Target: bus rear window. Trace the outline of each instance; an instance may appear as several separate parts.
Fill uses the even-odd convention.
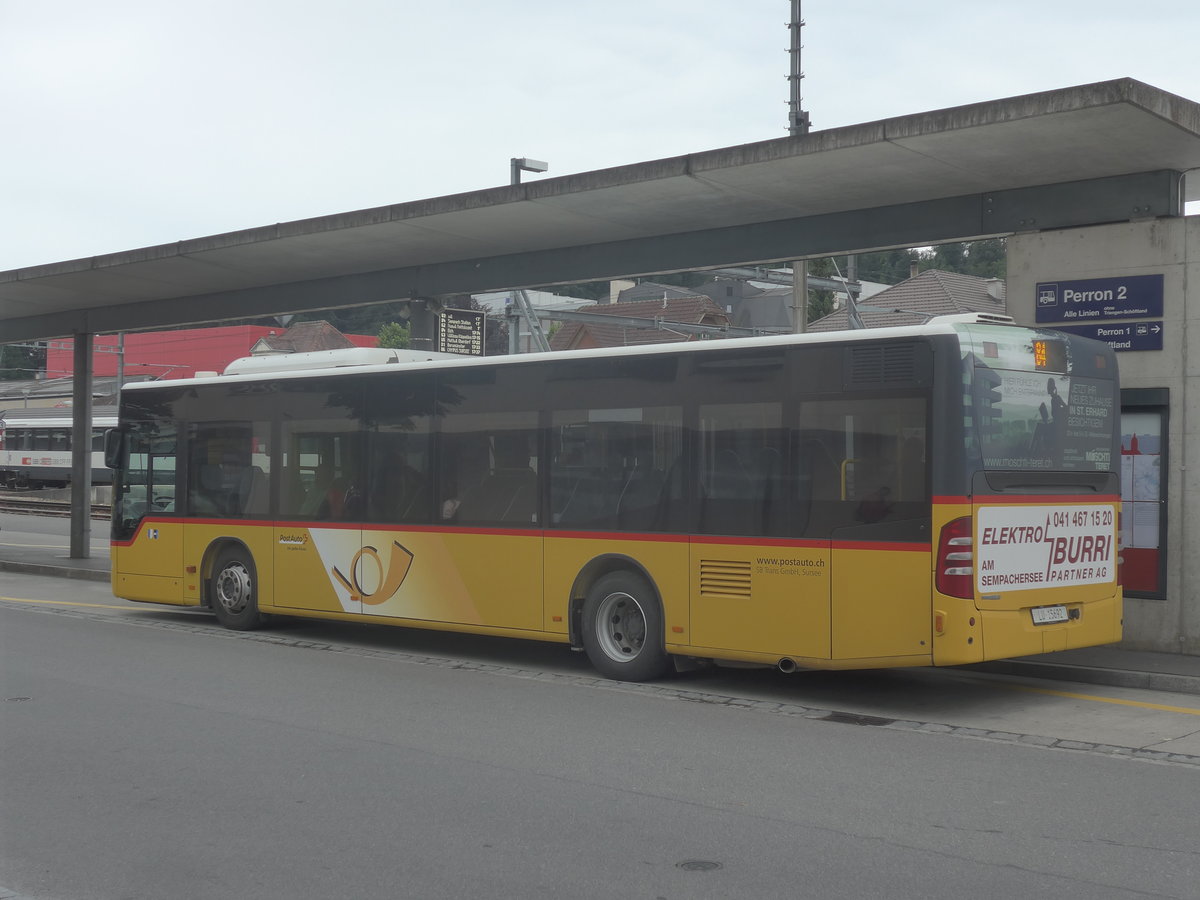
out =
[[[1114,382],[1042,371],[1020,371],[975,365],[967,399],[969,430],[975,433],[985,470],[1046,470],[1111,471],[1114,465],[1112,439],[1115,410]]]

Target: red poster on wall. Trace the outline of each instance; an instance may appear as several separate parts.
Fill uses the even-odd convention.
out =
[[[1121,533],[1123,565],[1123,583],[1126,591],[1161,596],[1165,586],[1161,582],[1161,518],[1164,487],[1161,468],[1162,450],[1162,416],[1156,412],[1127,412],[1122,414],[1122,520]]]

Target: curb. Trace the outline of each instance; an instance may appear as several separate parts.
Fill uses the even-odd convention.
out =
[[[1039,662],[1027,662],[1012,660],[1003,660],[964,666],[968,670],[1054,680],[1200,695],[1200,677],[1170,673],[1150,672]]]
[[[111,575],[109,571],[92,569],[68,567],[48,564],[7,561],[0,561],[0,571],[7,571],[25,574],[45,575],[63,578],[101,582],[107,583],[111,581]]]

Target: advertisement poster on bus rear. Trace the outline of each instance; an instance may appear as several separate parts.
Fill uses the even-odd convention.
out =
[[[976,371],[976,410],[985,466],[991,468],[1103,470],[1112,465],[1111,426],[1114,404],[1111,384],[1090,379],[978,367]]]
[[[1042,506],[984,506],[978,510],[977,589],[982,595],[1008,591],[1114,582],[1116,567],[1115,508],[1111,505],[1046,505]]]

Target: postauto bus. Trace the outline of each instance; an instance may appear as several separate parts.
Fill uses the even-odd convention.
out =
[[[1109,346],[1077,336],[1016,326],[1001,316],[940,317],[922,326],[554,354],[305,368],[300,358],[286,359],[289,372],[234,365],[225,376],[127,386],[106,450],[117,479],[112,524],[112,583],[115,595],[132,600],[209,608],[226,627],[251,630],[274,616],[302,616],[539,639],[583,648],[596,668],[611,678],[643,681],[695,659],[828,669],[959,664],[1118,641],[1123,599],[1118,574],[1118,371]]]

